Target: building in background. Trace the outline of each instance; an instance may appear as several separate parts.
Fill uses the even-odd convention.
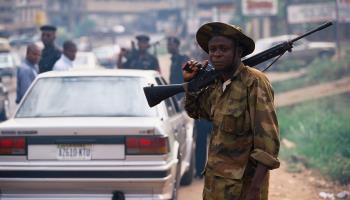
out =
[[[46,22],[44,9],[45,5],[45,0],[0,0],[0,36],[7,37],[14,34],[19,34],[36,31],[37,27]]]

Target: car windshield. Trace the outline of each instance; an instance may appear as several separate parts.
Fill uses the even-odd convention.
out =
[[[156,116],[157,112],[155,108],[150,108],[144,96],[142,86],[147,85],[146,79],[138,77],[113,77],[65,77],[43,78],[39,79],[33,87],[16,113],[16,118],[37,117],[149,117]]]

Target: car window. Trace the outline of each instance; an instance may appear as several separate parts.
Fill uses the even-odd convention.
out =
[[[181,110],[178,102],[174,96],[172,98],[171,96],[171,101],[172,101],[176,112],[178,113],[182,111]]]
[[[169,116],[172,116],[176,114],[176,111],[172,101],[171,102],[171,98],[167,98],[169,99],[165,99],[165,103],[167,110]]]
[[[155,78],[157,85],[164,85],[160,79],[161,78],[157,77]]]
[[[166,85],[168,85],[167,81],[162,77],[161,78],[162,82]]]
[[[156,108],[150,108],[144,96],[142,86],[147,84],[143,78],[135,77],[55,77],[53,78],[42,78],[37,81],[29,93],[25,98],[16,115],[17,118],[26,117],[92,117],[96,116],[103,117],[132,117],[157,116]]]

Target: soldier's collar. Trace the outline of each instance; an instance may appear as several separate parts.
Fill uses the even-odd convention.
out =
[[[244,68],[244,64],[242,62],[239,67],[236,69],[231,78],[231,80],[234,80],[240,73]]]

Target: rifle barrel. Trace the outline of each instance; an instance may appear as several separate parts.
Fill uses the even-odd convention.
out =
[[[291,40],[290,42],[292,42],[292,43],[298,40],[311,34],[317,31],[321,30],[330,26],[334,23],[331,22],[327,22],[318,27],[306,33]]]

